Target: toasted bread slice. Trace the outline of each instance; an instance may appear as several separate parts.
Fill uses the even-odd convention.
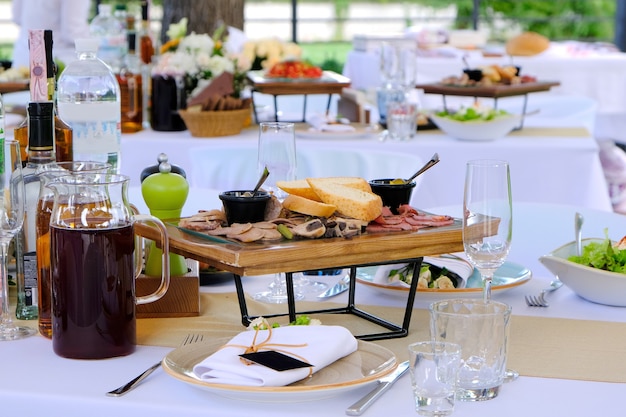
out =
[[[278,181],[277,186],[284,191],[290,194],[299,196],[316,201],[322,201],[318,195],[311,189],[306,179],[299,179],[301,180],[285,181]],[[371,188],[368,182],[364,179],[360,177],[321,177],[315,179],[321,182],[335,183],[362,190],[367,192],[371,192]]]
[[[300,180],[284,181],[277,181],[277,187],[291,195],[299,196],[307,199],[316,201],[321,202],[320,198],[315,193],[311,188],[305,178]]]
[[[336,206],[339,213],[349,217],[367,222],[370,222],[382,214],[382,202],[381,197],[373,193],[341,184],[327,181],[324,179],[308,178],[307,181],[311,187],[324,203]]]
[[[329,217],[333,215],[337,209],[336,206],[312,200],[292,194],[289,194],[283,202],[283,207],[289,210],[299,213],[312,216],[321,217]]]

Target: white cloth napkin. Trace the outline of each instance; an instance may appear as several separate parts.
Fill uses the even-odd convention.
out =
[[[411,286],[405,282],[398,279],[392,279],[389,275],[392,270],[398,270],[403,268],[407,266],[407,263],[400,264],[382,265],[378,267],[375,274],[373,278],[373,282],[377,284],[388,286],[393,286],[404,287],[408,288]]]
[[[307,122],[313,127],[309,130],[319,131],[338,132],[352,132],[356,130],[354,126],[353,126],[348,123],[329,123],[329,121],[334,120],[323,115],[317,114],[313,114],[307,118]]]
[[[246,365],[238,355],[245,353],[245,348],[229,346],[234,345],[251,346],[256,331],[248,330],[239,334],[232,339],[222,348],[194,366],[194,373],[204,381],[217,384],[225,384],[245,386],[284,386],[308,376],[310,372],[309,368],[301,368],[284,371],[277,371],[261,365],[256,364]],[[265,350],[276,350],[302,360],[313,365],[313,373],[356,351],[358,343],[352,334],[343,326],[289,326],[272,329],[272,336]],[[257,346],[267,338],[269,330],[260,330],[256,340]],[[303,347],[272,346],[272,344],[285,344],[290,345],[307,344]]]

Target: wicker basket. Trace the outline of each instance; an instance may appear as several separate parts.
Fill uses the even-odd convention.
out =
[[[251,116],[251,109],[247,109],[215,111],[196,111],[178,110],[188,129],[194,137],[214,137],[234,135],[240,133],[245,123]]]

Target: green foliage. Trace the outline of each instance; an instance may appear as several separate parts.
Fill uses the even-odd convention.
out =
[[[499,19],[504,19],[509,22],[509,26],[517,25],[522,30],[534,31],[554,40],[570,39],[612,41],[615,23],[616,0],[480,0],[479,27],[486,25],[493,27]],[[468,28],[472,26],[473,0],[416,0],[421,4],[437,7],[446,7],[452,4],[457,6],[458,13],[455,25],[459,28]]]

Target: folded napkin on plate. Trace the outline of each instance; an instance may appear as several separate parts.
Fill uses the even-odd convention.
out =
[[[337,120],[319,114],[315,114],[310,116],[306,121],[312,126],[310,130],[320,131],[337,132],[352,132],[356,130],[355,127],[349,124],[349,121],[345,121],[348,123],[330,123],[335,120]]]
[[[194,373],[204,381],[216,384],[223,384],[247,386],[284,386],[304,378],[310,374],[310,368],[300,368],[283,371],[277,371],[261,365],[244,363],[238,355],[243,354],[245,350],[242,346],[252,346],[256,331],[248,330],[237,335],[219,350],[194,366]],[[356,351],[358,343],[354,337],[346,328],[339,326],[288,326],[271,329],[271,338],[260,351],[269,350],[275,350],[304,361],[312,365],[315,372]],[[256,339],[256,345],[262,344],[267,339],[269,330],[259,330]]]
[[[399,279],[399,273],[390,274],[394,271],[399,271],[404,269],[408,266],[411,265],[408,272],[412,273],[413,268],[412,264],[402,263],[404,264],[400,264],[382,265],[377,268],[373,280],[374,283],[387,286],[394,286],[410,288],[410,284],[407,283]]]

